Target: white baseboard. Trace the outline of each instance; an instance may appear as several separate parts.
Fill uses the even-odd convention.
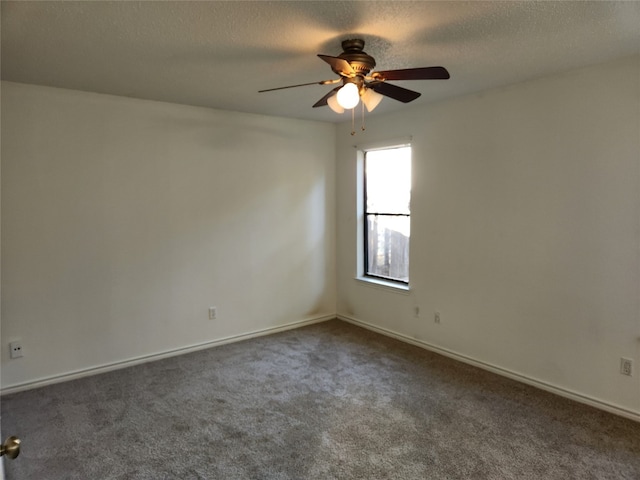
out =
[[[400,333],[373,325],[359,319],[346,315],[336,315],[332,314],[312,318],[232,336],[149,355],[137,357],[117,362],[52,376],[24,383],[12,385],[2,388],[0,395],[5,395],[90,376],[176,356],[227,344],[280,332],[330,320],[337,318],[341,320],[448,357],[561,396],[635,421],[640,422],[640,413],[533,378],[484,362]]]
[[[198,344],[192,345],[154,354],[137,357],[125,360],[51,376],[28,382],[12,385],[2,388],[0,395],[5,395],[90,376],[154,361],[176,356],[257,337],[264,336],[313,324],[335,319],[336,315],[330,314],[293,322],[283,325],[253,331]]]
[[[503,376],[587,405],[636,421],[640,423],[640,413],[582,394],[500,367],[475,359],[406,335],[373,325],[350,316],[339,314],[335,316],[341,320],[422,348]]]

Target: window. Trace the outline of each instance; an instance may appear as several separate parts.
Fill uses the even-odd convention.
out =
[[[364,151],[364,203],[364,223],[363,234],[364,271],[365,276],[409,284],[410,199],[411,189],[411,146],[404,146]]]

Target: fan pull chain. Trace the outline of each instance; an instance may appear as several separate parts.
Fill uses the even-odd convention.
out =
[[[361,108],[362,116],[362,123],[361,130],[364,131],[365,131],[366,127],[365,126],[365,109],[364,104],[362,101],[361,104],[362,110]]]
[[[351,135],[354,136],[356,132],[355,131],[355,108],[353,108],[351,109],[352,115],[352,124]]]

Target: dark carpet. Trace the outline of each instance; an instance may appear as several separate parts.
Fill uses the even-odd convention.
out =
[[[640,424],[554,395],[340,321],[333,321],[2,397],[2,430],[22,438],[22,455],[6,464],[8,480],[93,479],[502,479],[640,479]]]

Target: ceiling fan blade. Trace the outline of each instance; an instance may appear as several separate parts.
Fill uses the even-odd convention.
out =
[[[376,92],[404,103],[411,102],[421,96],[421,93],[406,89],[389,83],[382,82],[380,83],[372,83],[367,86]]]
[[[393,70],[374,72],[373,77],[377,80],[419,80],[442,79],[449,79],[450,75],[446,68],[439,66],[435,66],[431,67],[415,68]]]
[[[306,83],[287,86],[268,89],[258,91],[258,93],[268,92],[272,91],[285,89],[311,85],[322,85],[338,83],[341,80],[339,79],[332,80],[334,79],[330,80],[327,80],[323,81]]]
[[[330,65],[333,71],[343,76],[349,77],[354,75],[356,73],[348,62],[342,58],[319,54],[317,56]]]
[[[340,86],[333,89],[329,92],[323,97],[314,104],[313,107],[314,108],[325,106],[327,106],[327,100],[332,96],[336,94],[336,92],[343,86]]]

